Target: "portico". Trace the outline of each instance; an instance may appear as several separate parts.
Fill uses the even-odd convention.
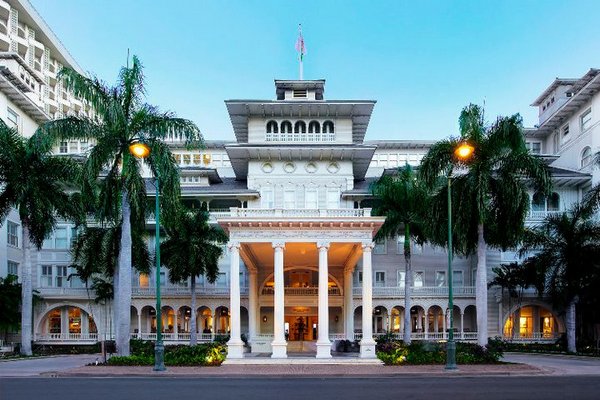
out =
[[[366,309],[372,309],[372,265],[371,260],[372,238],[384,221],[384,217],[371,217],[369,209],[307,210],[231,209],[231,217],[220,218],[218,222],[230,235],[229,247],[231,264],[230,286],[231,290],[231,337],[228,343],[228,358],[243,358],[244,351],[240,328],[240,297],[239,266],[241,258],[249,271],[248,313],[249,317],[249,340],[253,352],[270,352],[272,358],[286,358],[288,354],[288,341],[298,337],[297,329],[290,337],[290,322],[298,318],[300,326],[310,320],[304,316],[311,314],[310,338],[315,339],[311,332],[316,331],[316,358],[331,358],[332,337],[354,339],[352,272],[358,263],[362,265],[362,294],[363,304]],[[365,358],[375,358],[375,342],[373,338],[370,312],[363,316],[360,357]],[[329,324],[334,324],[337,331],[332,332]],[[265,309],[273,310],[270,314],[260,312]],[[340,311],[333,315],[331,309]]]

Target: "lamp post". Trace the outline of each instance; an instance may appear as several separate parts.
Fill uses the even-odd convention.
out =
[[[159,178],[158,173],[155,177],[155,238],[156,282],[156,317],[157,337],[155,345],[155,360],[154,371],[165,371],[164,358],[164,346],[162,336],[162,323],[161,300],[161,280],[160,271],[161,267],[160,256],[160,214],[159,191]],[[129,147],[130,153],[137,158],[146,159],[150,154],[150,149],[148,145],[139,141],[133,141]]]
[[[450,172],[447,178],[447,182],[448,186],[447,190],[448,204],[448,298],[449,320],[449,324],[447,348],[446,370],[453,370],[457,369],[456,360],[456,344],[454,340],[453,311],[453,291],[452,260],[453,256],[452,237],[452,207],[451,186],[452,178]],[[465,142],[464,142],[454,150],[454,155],[460,160],[465,162],[473,155],[474,147]]]

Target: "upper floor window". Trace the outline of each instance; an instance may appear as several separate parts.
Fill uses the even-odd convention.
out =
[[[592,154],[590,146],[586,146],[583,150],[581,154],[581,168],[587,167],[591,163],[592,159]]]
[[[321,132],[321,130],[319,122],[315,121],[311,121],[308,126],[308,132],[311,133],[317,133],[317,134]]]
[[[530,153],[535,154],[541,154],[541,142],[526,142],[526,146]]]
[[[446,275],[445,271],[438,271],[436,272],[435,281],[435,286],[442,287],[446,285]]]
[[[8,260],[7,263],[7,273],[10,275],[18,276],[18,268],[19,264],[16,262]]]
[[[413,287],[423,287],[424,285],[424,272],[422,271],[415,271],[413,277]]]
[[[383,271],[376,271],[375,274],[375,286],[378,287],[384,287],[385,285],[385,272]]]
[[[310,209],[318,209],[318,190],[315,188],[309,188],[311,189],[306,189],[305,196],[305,208]]]
[[[560,207],[560,195],[554,191],[549,197],[544,196],[544,194],[540,192],[535,192],[532,198],[532,202],[531,206],[533,211],[559,211]]]
[[[339,208],[340,202],[340,194],[338,190],[336,189],[331,189],[327,191],[327,198],[326,196],[327,204],[327,209],[335,209]]]
[[[290,121],[283,121],[281,124],[281,133],[292,133],[292,125]]]
[[[564,142],[568,140],[569,140],[569,124],[567,124],[561,128],[561,141]]]
[[[373,254],[386,254],[386,241],[385,239],[382,239],[375,241],[375,245],[373,249]]]
[[[306,133],[306,123],[303,121],[297,121],[295,124],[294,129],[294,133]]]
[[[296,195],[295,190],[291,189],[289,189],[284,191],[284,208],[288,209],[292,209],[296,208]]]
[[[453,272],[452,270],[453,275],[453,279],[452,283],[454,287],[462,287],[464,284],[463,275],[463,271],[458,270],[454,270]]]
[[[13,110],[9,107],[7,107],[7,119],[9,123],[8,124],[9,126],[18,130],[19,122],[19,115]]]
[[[278,125],[276,121],[271,120],[271,121],[268,122],[266,128],[267,129],[267,133],[278,133],[279,130]]]
[[[269,188],[270,189],[265,189],[261,190],[261,204],[262,208],[267,208],[269,209],[274,208],[274,201],[273,190]]]
[[[580,117],[580,122],[581,132],[583,132],[590,128],[591,124],[592,115],[591,114],[591,108],[585,111]]]
[[[12,246],[18,247],[19,245],[18,228],[18,224],[15,223],[11,221],[7,221],[7,243]]]

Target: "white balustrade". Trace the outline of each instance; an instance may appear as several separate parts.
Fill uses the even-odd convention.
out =
[[[563,213],[563,211],[552,210],[546,211],[538,211],[530,210],[527,215],[525,219],[539,221],[543,220],[548,217],[554,215],[558,215]]]
[[[280,217],[285,218],[291,217],[302,218],[321,218],[344,217],[350,217],[354,218],[361,217],[367,217],[371,216],[371,208],[357,209],[274,209],[242,208],[232,207],[230,209],[229,216],[236,218],[253,218],[251,217],[278,218]]]
[[[285,287],[285,295],[302,296],[318,295],[318,287]],[[329,295],[333,295],[337,296],[341,295],[340,288],[336,287],[329,287],[328,290]],[[274,295],[274,288],[267,286],[262,289],[262,295]]]
[[[433,287],[413,287],[411,291],[413,297],[421,297],[425,296],[436,297],[448,297],[448,287],[441,287],[435,286]],[[404,298],[404,287],[379,287],[375,286],[373,289],[373,297],[387,297]],[[464,286],[462,287],[453,287],[453,294],[455,297],[460,296],[475,296],[475,286]],[[353,288],[353,295],[358,297],[362,296],[362,291],[360,287],[356,288]]]

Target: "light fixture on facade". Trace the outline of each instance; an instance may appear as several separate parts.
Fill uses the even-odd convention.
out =
[[[266,323],[267,321],[268,320],[266,314],[265,316],[263,316],[262,320],[264,320],[262,321]]]

